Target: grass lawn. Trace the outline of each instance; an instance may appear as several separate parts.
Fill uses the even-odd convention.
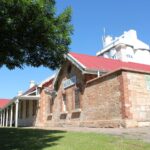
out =
[[[19,129],[11,128],[0,128],[0,150],[150,150],[150,143],[145,143],[140,141],[130,140],[125,139],[120,137],[116,137],[108,135],[99,134],[93,133],[70,132],[60,131],[54,131],[38,129],[29,129],[17,128]]]

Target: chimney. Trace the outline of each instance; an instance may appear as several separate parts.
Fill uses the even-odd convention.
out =
[[[30,83],[30,84],[29,88],[33,88],[31,87],[35,86],[35,81],[31,80]]]
[[[18,91],[18,96],[20,96],[24,93],[22,91]]]

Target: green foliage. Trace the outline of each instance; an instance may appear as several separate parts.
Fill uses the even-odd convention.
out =
[[[68,53],[71,40],[70,36],[72,33],[72,25],[70,24],[71,18],[71,8],[66,8],[60,15],[56,15],[55,6],[55,0],[0,0],[0,68],[4,65],[10,69],[14,69],[16,67],[23,68],[24,65],[32,66],[37,67],[41,66],[48,67],[52,69],[56,69],[58,67],[63,63],[64,59],[64,54]]]

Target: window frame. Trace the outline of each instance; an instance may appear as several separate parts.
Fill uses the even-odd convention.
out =
[[[74,91],[74,109],[77,110],[81,108],[81,103],[80,105],[81,97],[81,93],[79,88],[75,88]]]

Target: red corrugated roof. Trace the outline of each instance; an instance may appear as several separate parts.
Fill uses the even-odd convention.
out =
[[[129,62],[125,62],[118,60],[107,58],[106,58],[99,56],[92,56],[84,54],[79,54],[71,52],[69,54],[74,58],[80,63],[86,67],[86,69],[94,70],[98,70],[111,71],[122,68],[127,68],[137,70],[146,71],[150,71],[150,65],[146,65],[142,64]]]
[[[11,101],[9,100],[11,99],[0,99],[0,108],[2,108]]]

